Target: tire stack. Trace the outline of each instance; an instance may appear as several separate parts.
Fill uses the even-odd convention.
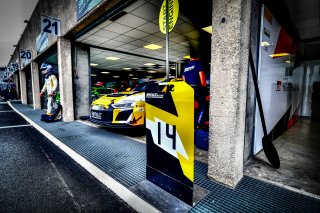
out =
[[[311,115],[311,119],[313,120],[320,121],[320,82],[314,82],[313,85],[312,100],[311,111],[312,109]]]

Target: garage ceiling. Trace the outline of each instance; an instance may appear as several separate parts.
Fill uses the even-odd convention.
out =
[[[141,71],[148,69],[156,70],[161,72],[165,72],[165,53],[166,49],[165,42],[165,35],[160,32],[158,24],[158,17],[162,0],[138,0],[118,14],[77,39],[78,42],[108,49],[106,50],[95,48],[91,48],[91,63],[96,65],[95,68],[116,71],[123,71],[123,68],[133,68],[134,70]],[[206,34],[210,38],[211,34],[200,29],[206,26],[207,21],[203,21],[203,26],[196,27],[191,20],[187,18],[180,12],[178,20],[174,29],[170,34],[170,55],[169,60],[172,62],[182,62],[186,60],[185,56],[189,56],[190,46],[196,49],[199,45],[200,34]],[[154,50],[147,49],[143,46],[154,44],[161,46],[161,48]],[[106,57],[114,57],[119,60],[107,60]],[[156,65],[150,67],[144,64],[151,63]],[[210,43],[206,45],[210,46]],[[142,57],[147,56],[147,58]]]

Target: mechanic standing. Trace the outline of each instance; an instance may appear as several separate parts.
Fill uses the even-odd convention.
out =
[[[191,50],[190,57],[190,63],[186,64],[183,70],[182,75],[183,80],[187,83],[194,89],[195,107],[195,117],[194,121],[195,125],[195,130],[204,126],[204,115],[203,117],[205,106],[205,96],[206,80],[204,72],[204,68],[200,61],[199,62],[199,57],[197,53],[192,51]]]
[[[45,92],[47,91],[47,112],[46,114],[50,116],[52,115],[54,98],[55,98],[56,92],[58,86],[58,82],[56,77],[53,73],[53,69],[51,65],[49,64],[43,63],[40,68],[42,74],[45,75],[45,83],[41,91],[40,96],[41,97],[43,97]]]

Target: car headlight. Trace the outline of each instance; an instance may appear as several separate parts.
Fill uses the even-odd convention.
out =
[[[100,111],[104,111],[108,109],[103,106],[93,105],[92,105],[91,109],[94,110]]]
[[[129,101],[124,101],[114,104],[112,104],[112,107],[117,108],[133,108],[136,102],[135,101],[131,101],[127,100]]]

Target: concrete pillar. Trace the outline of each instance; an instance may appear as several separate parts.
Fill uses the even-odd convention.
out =
[[[25,71],[19,70],[20,84],[20,90],[21,100],[22,104],[28,104],[27,101],[27,90],[26,79],[26,75]]]
[[[77,44],[75,53],[76,57],[74,76],[75,99],[75,118],[79,120],[80,116],[85,116],[89,115],[90,111],[90,94],[91,96],[90,87],[90,65],[89,52],[90,48],[87,46],[79,44]]]
[[[41,109],[41,103],[39,93],[40,95],[40,89],[39,76],[39,72],[38,65],[37,63],[32,61],[31,64],[31,74],[32,84],[33,102],[33,107],[35,110],[40,109]]]
[[[213,23],[211,69],[210,96],[210,123],[209,142],[208,165],[208,177],[227,185],[233,187],[240,181],[243,176],[243,161],[245,122],[247,85],[248,65],[248,57],[250,29],[251,0],[213,0]]]
[[[67,122],[74,121],[74,115],[73,96],[73,92],[72,71],[72,67],[71,48],[71,44],[70,40],[68,40],[60,36],[57,40],[57,50],[58,60],[59,82],[60,96],[62,108],[62,117],[63,121]]]
[[[16,85],[16,89],[18,100],[20,97],[20,87],[19,76],[19,72],[15,72],[14,75],[14,82]]]

